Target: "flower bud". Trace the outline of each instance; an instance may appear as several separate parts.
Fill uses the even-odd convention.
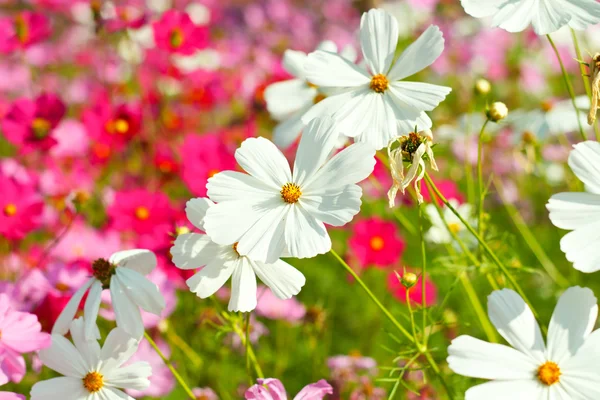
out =
[[[508,116],[508,109],[506,105],[504,103],[500,102],[494,102],[490,107],[487,113],[487,117],[492,121],[494,122],[498,122],[504,119]]]
[[[476,94],[479,95],[488,95],[491,90],[491,86],[490,82],[485,79],[481,78],[483,79],[478,79],[475,83],[474,89]]]
[[[407,289],[409,289],[413,287],[417,283],[418,279],[417,275],[413,273],[410,272],[406,272],[400,279],[401,284]]]

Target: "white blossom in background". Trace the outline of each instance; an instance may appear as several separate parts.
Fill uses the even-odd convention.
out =
[[[449,244],[453,242],[453,233],[457,236],[464,242],[474,245],[477,241],[470,233],[461,221],[445,204],[441,209],[442,217],[434,204],[428,204],[425,208],[425,212],[432,225],[425,234],[425,239],[430,242],[437,244]],[[472,205],[467,203],[461,204],[455,199],[449,199],[449,202],[460,215],[472,226],[476,226],[477,222],[473,214],[473,209]]]
[[[600,23],[600,4],[595,0],[460,0],[466,13],[476,18],[492,17],[492,27],[499,27],[509,32],[521,32],[531,25],[539,36],[552,33],[567,25],[576,30],[585,30],[588,26]]]
[[[178,236],[171,250],[173,263],[179,268],[186,270],[204,267],[185,282],[191,290],[201,298],[206,298],[212,295],[219,289],[231,278],[232,282],[231,294],[228,310],[233,311],[249,312],[256,308],[257,302],[257,276],[271,289],[274,295],[281,299],[288,299],[299,293],[306,281],[302,273],[284,261],[280,260],[268,264],[242,256],[237,251],[237,245],[220,245],[213,242],[208,235],[197,233],[186,233]],[[199,230],[204,231],[204,220],[207,210],[214,205],[208,198],[195,198],[186,203],[186,214],[190,222]]]
[[[319,50],[309,54],[305,66],[305,75],[308,81],[324,90],[335,88],[336,92],[313,106],[301,119],[306,124],[315,117],[328,116],[334,118],[340,132],[356,141],[369,143],[377,149],[384,148],[392,139],[412,131],[416,125],[421,129],[430,129],[433,123],[424,111],[432,111],[451,92],[451,88],[426,83],[402,81],[432,64],[441,54],[444,48],[443,35],[437,26],[431,26],[394,61],[396,48],[398,43],[398,21],[385,10],[373,9],[363,14],[361,21],[360,40],[365,66],[358,66],[337,54]]]
[[[556,306],[549,325],[546,346],[539,326],[530,308],[515,291],[508,289],[493,292],[488,299],[488,313],[491,321],[501,335],[512,347],[501,344],[490,343],[465,335],[454,339],[448,349],[448,365],[455,373],[473,378],[488,379],[493,381],[472,387],[466,393],[465,400],[552,400],[557,399],[588,400],[600,398],[600,330],[592,333],[598,314],[597,300],[589,288],[571,287],[563,293]]]
[[[70,332],[73,342],[58,334],[52,334],[52,343],[50,347],[39,352],[39,357],[44,365],[65,376],[37,382],[31,390],[31,400],[134,400],[120,389],[126,389],[145,390],[150,384],[149,378],[152,373],[150,365],[146,362],[136,362],[128,365],[124,365],[137,350],[139,340],[118,327],[112,330],[101,348],[96,340],[89,340],[85,338],[84,330],[86,324],[81,316],[70,323]]]
[[[117,325],[130,335],[139,339],[145,332],[140,309],[159,316],[165,307],[165,301],[156,284],[153,283],[145,277],[155,268],[157,263],[156,256],[150,250],[135,249],[115,253],[108,259],[97,259],[92,263],[93,276],[79,289],[75,293],[64,308],[53,326],[52,333],[63,335],[67,333],[71,322],[75,317],[83,296],[89,291],[84,307],[85,321],[85,338],[91,340],[98,337],[96,322],[100,307],[102,290],[110,289],[111,299],[115,314]]]
[[[331,241],[325,225],[344,226],[360,211],[362,190],[357,183],[367,178],[373,170],[375,163],[375,150],[368,144],[353,144],[330,158],[339,136],[334,122],[328,118],[313,120],[306,128],[301,138],[294,163],[293,174],[285,157],[273,143],[263,137],[246,139],[235,153],[236,160],[246,173],[231,171],[220,172],[209,179],[207,186],[208,197],[217,204],[208,209],[204,222],[205,231],[214,243],[231,246],[237,242],[236,250],[239,254],[253,260],[267,263],[274,263],[285,254],[296,258],[308,258],[328,252],[331,248]]]

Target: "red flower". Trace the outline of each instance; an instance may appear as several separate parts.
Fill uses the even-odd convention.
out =
[[[366,267],[370,265],[374,265],[378,267],[385,267],[395,264],[400,258],[405,248],[405,244],[399,233],[395,224],[375,217],[358,222],[353,225],[353,232],[349,242],[352,253],[359,262],[362,267]]]

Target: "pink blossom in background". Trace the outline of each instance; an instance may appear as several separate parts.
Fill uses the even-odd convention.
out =
[[[36,192],[32,186],[19,184],[14,180],[5,176],[0,174],[0,201],[0,233],[9,239],[21,239],[30,232],[39,227],[39,222],[43,211],[44,205],[42,199]]]
[[[80,122],[74,119],[63,120],[53,131],[53,136],[57,143],[51,150],[50,155],[58,157],[81,157],[86,155],[89,147],[89,138],[84,125]]]
[[[58,259],[67,262],[72,262],[82,259],[90,262],[99,258],[104,258],[113,253],[122,249],[124,244],[116,231],[110,229],[98,230],[91,227],[80,220],[76,220],[59,242],[53,250],[51,254]]]
[[[263,286],[258,289],[258,301],[256,309],[257,315],[275,320],[284,320],[290,322],[297,322],[304,318],[306,311],[305,306],[294,297],[286,300],[280,299],[273,294],[271,290]]]
[[[162,398],[167,396],[171,392],[175,386],[175,380],[171,372],[157,353],[151,346],[146,339],[142,338],[140,344],[136,353],[127,361],[127,366],[139,361],[144,361],[149,363],[152,369],[152,374],[150,377],[150,386],[143,391],[128,389],[127,392],[131,397],[139,398],[146,396]],[[154,338],[155,342],[165,356],[169,358],[172,352],[166,342],[159,338]]]
[[[417,8],[422,9],[428,12],[432,12],[435,8],[439,2],[441,0],[407,0],[408,3],[413,7]]]
[[[15,101],[1,123],[3,132],[9,142],[13,144],[25,153],[34,150],[47,150],[57,144],[57,140],[54,136],[54,130],[66,112],[66,108],[63,102],[56,96],[52,94],[42,94],[34,100],[23,98]]]
[[[111,221],[111,226],[118,231],[127,232],[134,232],[140,234],[153,232],[157,226],[165,225],[169,225],[173,218],[175,211],[171,205],[168,196],[161,192],[153,192],[146,189],[134,189],[130,190],[116,191],[113,203],[108,208],[107,213]]]
[[[0,385],[4,384],[10,381],[15,382],[19,382],[23,377],[25,373],[25,363],[21,354],[33,352],[50,346],[51,342],[51,338],[49,334],[41,332],[41,326],[34,314],[15,311],[11,308],[7,294],[0,294],[0,330],[3,334],[0,338]]]
[[[26,400],[26,397],[23,395],[18,394],[10,392],[0,392],[0,400]]]
[[[278,379],[270,378],[265,379],[257,379],[258,384],[255,384],[246,391],[245,396],[245,400],[285,400],[288,398],[283,384]],[[307,385],[294,397],[294,400],[321,400],[328,394],[333,394],[333,387],[324,380],[319,380],[318,382]]]
[[[196,388],[192,389],[192,391],[197,400],[219,400],[219,399],[216,393],[210,388]]]
[[[387,278],[388,288],[393,296],[401,302],[406,303],[406,294],[407,290],[400,282],[396,275],[393,271],[389,273]],[[427,277],[425,281],[426,294],[425,301],[427,306],[431,306],[437,303],[437,288],[433,282]],[[417,282],[408,292],[408,298],[413,302],[421,306],[423,300],[422,291],[421,277],[419,277]]]
[[[161,19],[152,25],[155,41],[157,48],[180,54],[189,55],[194,53],[197,49],[201,49],[207,46],[209,33],[207,28],[203,26],[197,26],[191,19],[187,13],[174,10],[169,10],[162,15]]]
[[[12,17],[5,17],[0,19],[0,52],[7,53],[22,49],[41,41],[49,37],[51,32],[50,21],[44,14],[35,12],[24,11]]]
[[[399,233],[396,225],[392,222],[373,217],[356,223],[352,227],[352,235],[349,240],[349,244],[352,254],[360,263],[363,268],[372,265],[379,267],[385,267],[390,266],[398,262],[401,257],[406,245]]]
[[[449,200],[452,199],[457,200],[459,204],[463,204],[465,201],[464,195],[460,191],[457,185],[454,181],[447,179],[434,179],[434,183],[444,197]],[[428,189],[427,191],[426,189],[421,191],[425,202],[431,202],[431,196]],[[443,206],[443,202],[438,198],[436,196],[436,200],[440,206]]]

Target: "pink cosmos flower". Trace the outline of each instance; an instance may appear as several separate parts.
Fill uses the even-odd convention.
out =
[[[352,253],[359,262],[362,267],[366,267],[372,265],[379,267],[386,267],[395,264],[400,258],[405,248],[405,243],[398,233],[397,227],[394,223],[375,217],[357,222],[352,228],[353,232],[349,242]]]
[[[47,38],[51,32],[49,20],[44,14],[28,11],[24,11],[14,16],[0,19],[0,52],[9,53],[19,49],[23,49],[41,41]]]
[[[445,198],[449,200],[454,199],[460,204],[464,204],[465,200],[463,195],[460,191],[457,184],[453,181],[448,179],[435,179],[434,182],[436,186],[440,191]],[[422,190],[422,194],[425,202],[431,202],[431,198],[429,190]],[[442,201],[436,197],[436,199],[439,205],[443,206]]]
[[[159,21],[153,23],[152,27],[157,48],[163,49],[173,53],[178,53],[186,55],[192,54],[198,49],[205,48],[208,43],[208,29],[203,26],[197,26],[191,19],[187,13],[172,9],[164,13]]]
[[[57,157],[81,157],[88,153],[87,152],[89,147],[89,138],[84,125],[79,121],[72,119],[64,120],[53,130],[53,136],[57,143],[50,151],[50,155]]]
[[[287,400],[287,394],[283,385],[278,379],[270,378],[265,379],[257,379],[257,383],[248,389],[245,393],[245,400]],[[294,400],[321,400],[328,394],[333,394],[333,387],[323,379],[315,383],[310,384],[304,387],[294,398]]]
[[[156,352],[150,345],[146,339],[142,339],[137,351],[129,360],[126,364],[132,364],[138,361],[144,361],[149,363],[152,369],[152,374],[149,378],[150,382],[150,386],[146,389],[142,391],[127,389],[126,392],[131,396],[135,398],[141,398],[145,396],[160,398],[166,397],[173,389],[175,385],[175,380],[171,372]],[[166,357],[170,357],[171,351],[168,345],[164,341],[159,338],[154,338],[155,342]]]
[[[51,254],[53,257],[66,262],[72,262],[80,260],[92,261],[106,256],[106,254],[112,254],[124,247],[118,232],[109,229],[97,230],[78,220],[73,223],[71,227],[54,248]]]
[[[21,354],[33,352],[50,346],[51,342],[51,335],[41,332],[41,326],[35,315],[23,312],[19,312],[14,310],[10,307],[8,295],[0,293],[0,385],[7,383],[8,381],[19,382],[23,377],[25,373],[25,363]]]
[[[175,211],[171,205],[169,199],[164,193],[156,192],[152,192],[146,189],[135,189],[116,192],[113,202],[107,211],[108,215],[111,220],[111,226],[118,231],[132,231],[139,234],[154,232],[157,226],[170,226],[174,215]]]
[[[219,399],[216,393],[210,388],[196,388],[192,389],[192,391],[197,400],[219,400]],[[2,400],[1,397],[0,400]]]
[[[396,275],[393,271],[388,274],[387,282],[388,280],[388,287],[393,296],[402,302],[406,304],[406,293],[407,289],[400,283]],[[426,290],[426,296],[425,301],[427,306],[433,306],[437,301],[437,288],[429,278],[426,278],[425,282]],[[419,277],[416,284],[411,288],[409,289],[408,296],[411,301],[418,305],[422,305],[422,290],[421,277]]]
[[[212,134],[199,136],[194,134],[188,134],[184,139],[183,145],[181,148],[182,160],[182,178],[192,193],[197,196],[206,196],[206,185],[208,178],[223,170],[234,170],[238,167],[233,155],[225,145],[219,136]]]
[[[280,299],[273,294],[271,290],[266,287],[259,288],[258,301],[256,309],[257,315],[275,320],[284,320],[290,322],[297,322],[304,318],[306,311],[305,306],[294,297],[286,300]]]
[[[64,104],[56,95],[50,94],[43,94],[33,100],[23,98],[15,101],[10,109],[2,121],[2,129],[8,141],[19,147],[20,151],[27,152],[35,149],[42,150],[48,150],[58,142],[54,135],[54,130],[66,112],[66,108]]]
[[[0,234],[9,239],[20,239],[39,226],[39,221],[43,211],[44,204],[41,198],[36,192],[31,185],[26,185],[20,184],[12,179],[0,174],[0,214]]]
[[[0,392],[0,400],[26,400],[26,397],[22,395],[11,392]]]

